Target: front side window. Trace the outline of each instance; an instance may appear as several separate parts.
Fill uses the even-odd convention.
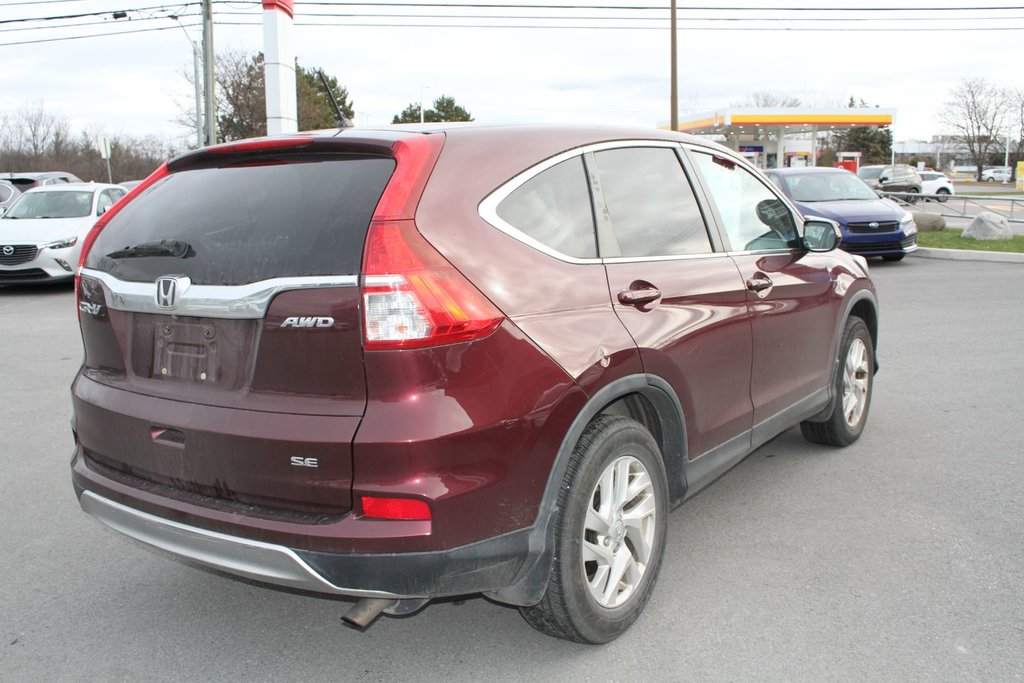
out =
[[[558,253],[577,258],[595,258],[597,253],[593,214],[585,171],[581,157],[575,156],[541,172],[518,187],[499,203],[495,210],[497,216],[517,230]]]
[[[669,148],[652,147],[648,148],[625,148],[596,152],[594,156],[605,206],[623,257],[644,257],[711,253],[712,248],[703,217],[689,182],[674,150]]]
[[[751,251],[787,249],[798,235],[793,215],[786,204],[770,191],[766,185],[740,165],[725,157],[699,152],[693,155],[699,170],[717,207],[733,251]]]

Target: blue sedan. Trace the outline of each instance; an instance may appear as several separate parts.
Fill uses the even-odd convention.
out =
[[[844,169],[818,167],[767,169],[766,174],[796,205],[805,216],[816,216],[830,219],[839,223],[842,231],[841,249],[867,257],[880,256],[887,260],[897,261],[917,249],[917,229],[912,214],[891,200],[881,197],[856,175]]]

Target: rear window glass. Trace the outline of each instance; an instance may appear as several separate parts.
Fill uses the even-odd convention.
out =
[[[165,274],[186,275],[196,284],[219,285],[243,284],[277,277],[357,274],[359,270],[364,240],[372,213],[394,168],[394,161],[383,157],[331,157],[267,163],[180,171],[161,180],[123,208],[101,232],[89,254],[85,267],[101,270],[127,281],[152,281]]]
[[[581,157],[574,157],[541,172],[516,189],[497,206],[496,211],[499,217],[528,236],[562,254],[578,258],[594,258],[597,254],[593,215],[586,175]]]

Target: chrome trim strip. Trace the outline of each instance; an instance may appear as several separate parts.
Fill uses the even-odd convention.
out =
[[[156,282],[133,282],[123,281],[105,272],[83,268],[80,275],[100,281],[107,293],[107,305],[114,310],[143,313],[153,313],[229,319],[259,319],[264,317],[271,301],[276,295],[284,291],[315,288],[342,287],[354,287],[358,285],[358,275],[275,278],[238,286],[190,285],[179,296],[176,304],[172,309],[159,308],[156,303]]]
[[[404,597],[386,592],[344,588],[331,583],[315,571],[292,550],[283,546],[246,539],[206,530],[157,517],[102,497],[90,491],[83,491],[79,502],[83,510],[108,527],[133,539],[167,552],[233,574],[278,585],[324,593],[361,597],[397,598]]]
[[[406,277],[399,275],[372,275],[364,277],[364,285],[371,287],[397,287],[407,284]]]
[[[657,256],[631,257],[615,257],[602,259],[602,262],[608,264],[633,263],[653,262],[664,261],[680,261],[727,258],[728,254],[724,252],[705,252],[707,253]]]

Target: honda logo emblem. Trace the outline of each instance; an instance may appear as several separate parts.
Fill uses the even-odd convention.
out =
[[[183,276],[164,276],[156,279],[156,285],[155,302],[157,307],[163,309],[171,309],[176,306],[180,297],[191,284],[190,278]]]

